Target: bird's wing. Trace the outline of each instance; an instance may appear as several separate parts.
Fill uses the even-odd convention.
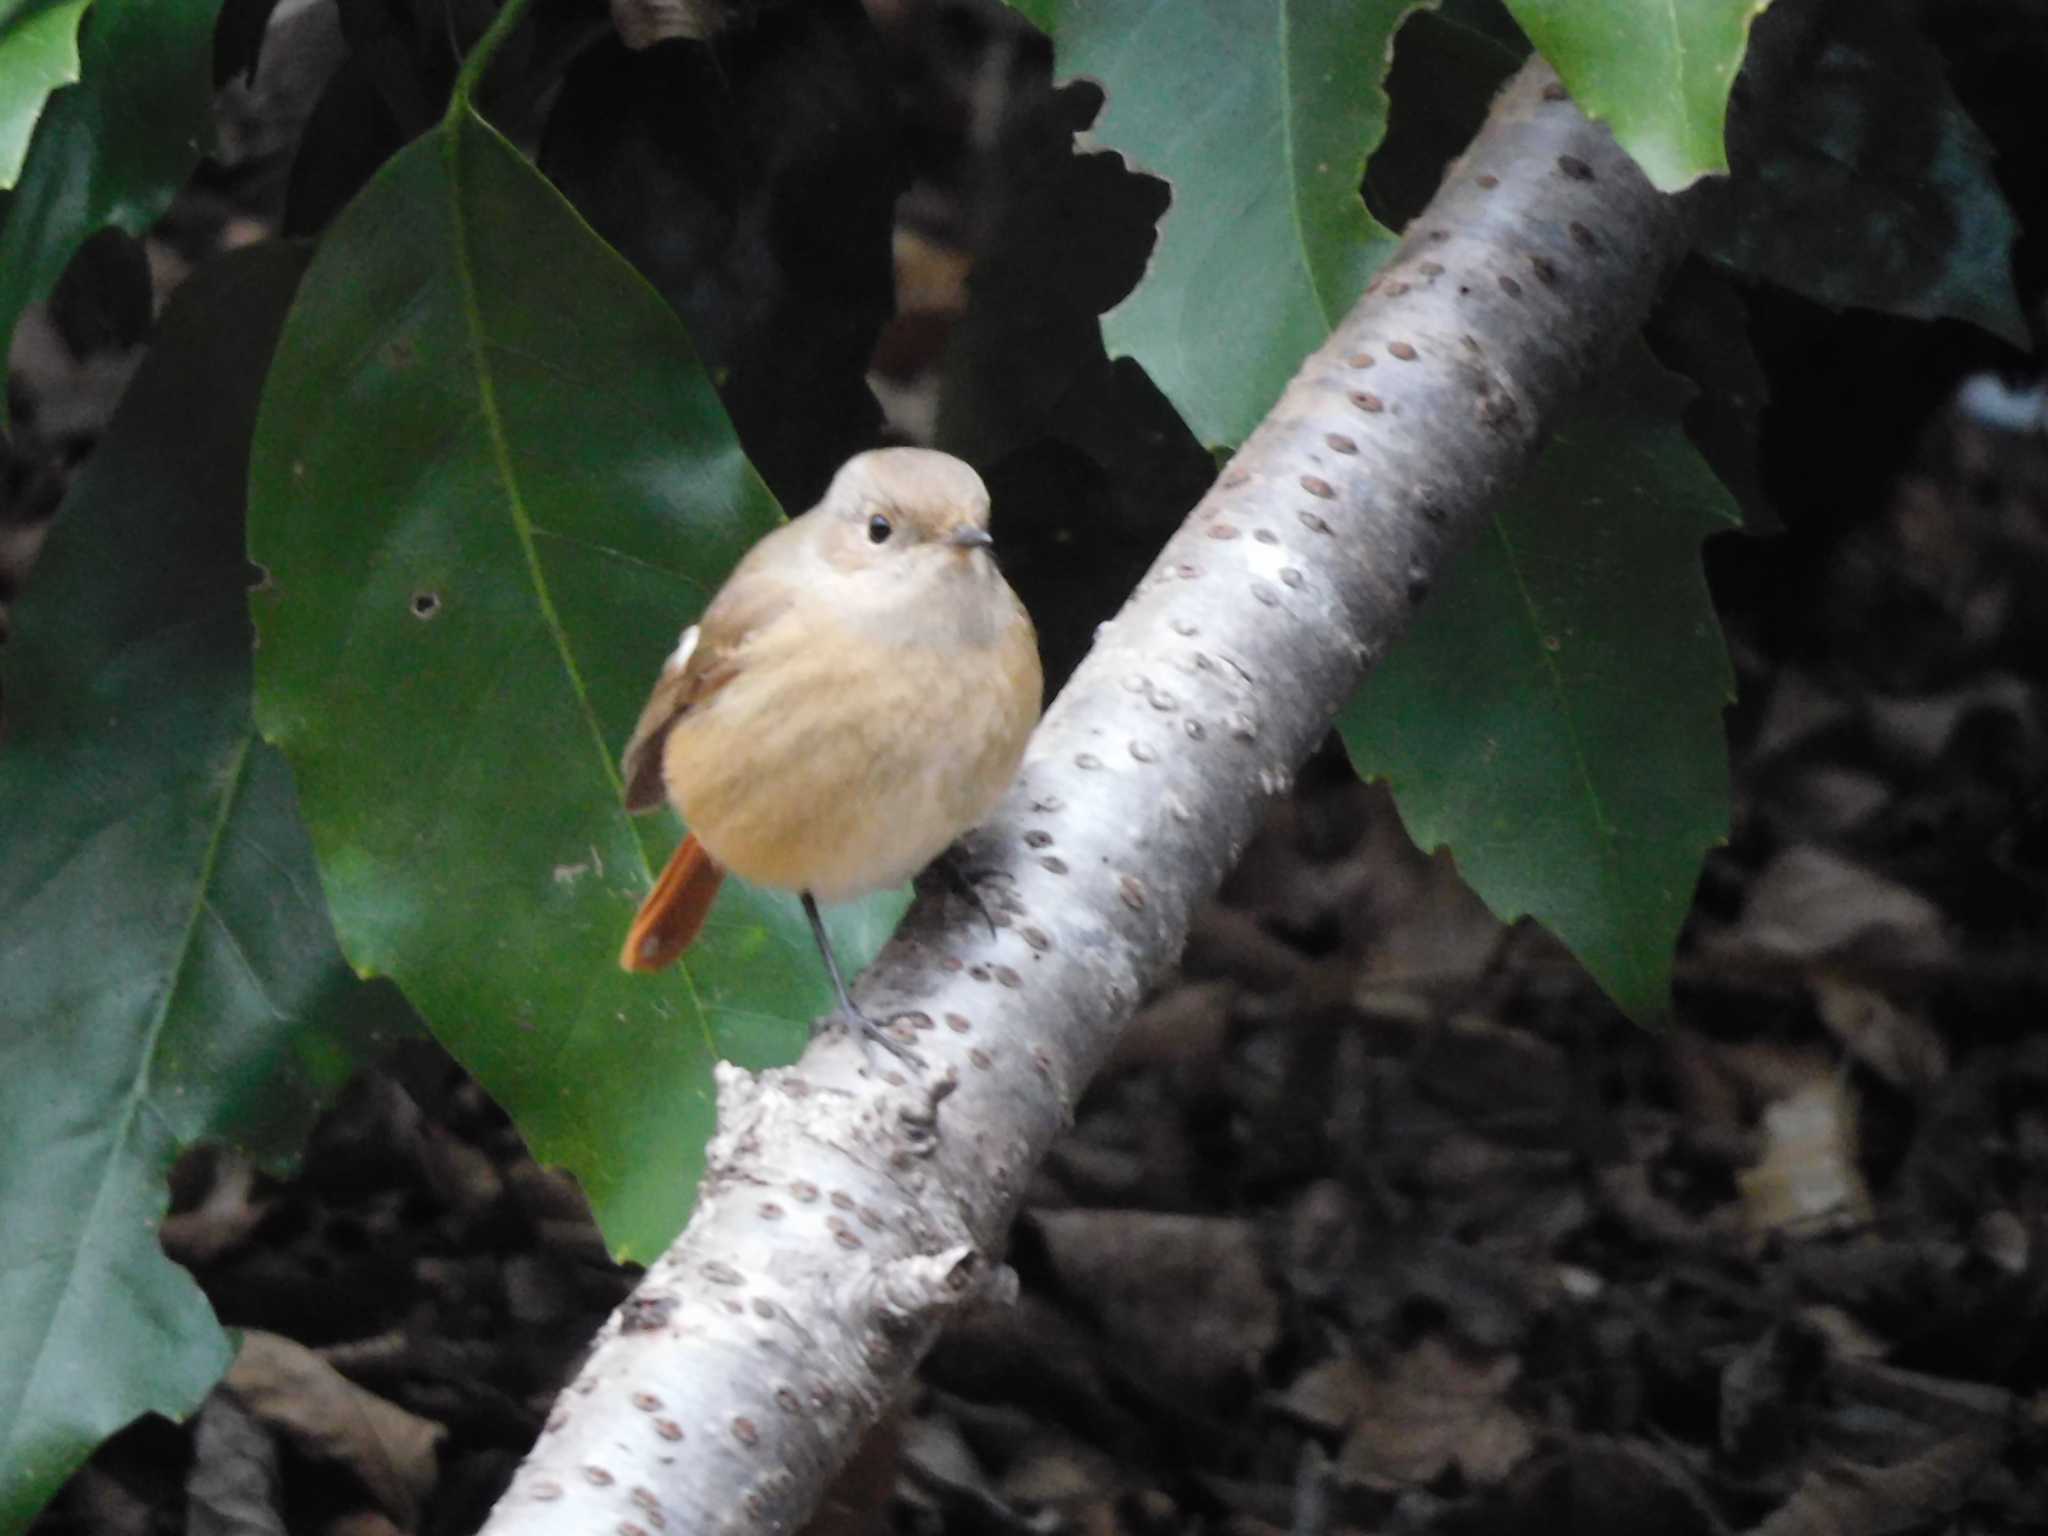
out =
[[[745,669],[749,639],[792,607],[795,594],[787,584],[768,578],[754,562],[743,562],[697,623],[683,631],[675,651],[667,658],[621,758],[625,807],[635,814],[655,808],[663,801],[662,754],[669,732],[687,713],[700,707]]]

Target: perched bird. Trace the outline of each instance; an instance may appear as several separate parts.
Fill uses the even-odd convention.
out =
[[[988,493],[974,469],[943,452],[895,447],[860,454],[841,467],[819,505],[766,536],[749,551],[666,662],[623,755],[625,806],[636,813],[670,801],[690,830],[633,921],[620,960],[628,971],[655,971],[676,959],[698,934],[726,870],[760,886],[799,893],[844,1015],[868,1037],[906,1054],[852,1004],[817,907],[904,883],[986,816],[1011,782],[1042,706],[1043,678],[1032,623],[991,557]]]

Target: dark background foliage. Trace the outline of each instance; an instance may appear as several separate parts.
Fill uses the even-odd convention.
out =
[[[862,1529],[1416,1529],[1669,1529],[2026,1530],[2043,1522],[2048,1136],[2041,1119],[2047,785],[2048,448],[2018,341],[1924,303],[1985,232],[1937,196],[1940,80],[1984,137],[2016,230],[2011,273],[2037,343],[2048,289],[2048,136],[2040,133],[2048,13],[2016,0],[1917,5],[1781,0],[1758,28],[1801,108],[1766,115],[1767,80],[1738,95],[1729,139],[1742,183],[1700,199],[1707,233],[1648,330],[1658,358],[1698,387],[1686,423],[1753,529],[1708,542],[1707,569],[1740,679],[1728,725],[1737,789],[1731,842],[1709,859],[1685,942],[1672,1029],[1637,1032],[1532,925],[1499,926],[1332,749],[1312,764],[1216,903],[1037,1187],[1014,1247],[1025,1303],[948,1340],[847,1498]],[[805,506],[845,454],[891,433],[937,442],[983,467],[1008,570],[1035,613],[1055,686],[1217,467],[1135,361],[1108,357],[1096,322],[1141,276],[1169,190],[1076,135],[1098,119],[1098,87],[1055,83],[1051,46],[998,5],[912,0],[736,5],[717,38],[628,52],[596,3],[545,0],[491,75],[482,106],[687,322],[750,458],[786,507]],[[290,1177],[213,1148],[178,1162],[164,1238],[227,1324],[285,1335],[409,1419],[366,1442],[288,1427],[307,1380],[257,1359],[191,1428],[149,1419],[110,1442],[44,1517],[44,1530],[207,1529],[265,1517],[290,1530],[472,1530],[535,1431],[583,1336],[626,1287],[566,1181],[533,1165],[501,1114],[434,1046],[413,1042],[353,1082]],[[96,235],[15,341],[0,492],[0,602],[16,602],[62,495],[91,457],[169,293],[225,248],[274,235],[318,236],[393,153],[437,122],[461,57],[493,15],[487,0],[341,0],[331,18],[265,34],[274,4],[230,0],[216,31],[223,146],[146,238]],[[1390,140],[1364,186],[1372,211],[1398,228],[1475,124],[1513,28],[1481,6],[1402,32]],[[1886,185],[1836,190],[1825,211],[1896,270],[1892,300],[1827,287],[1849,264],[1814,231],[1816,184],[1792,174],[1849,138],[1878,149]],[[1918,83],[1874,116],[1855,59],[1897,60]],[[1800,1202],[1802,1179],[1833,1191],[1822,1217]],[[1816,1117],[1805,1143],[1781,1104]]]

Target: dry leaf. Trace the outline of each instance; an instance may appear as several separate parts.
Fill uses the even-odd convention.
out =
[[[1823,1230],[1866,1224],[1872,1217],[1872,1199],[1855,1160],[1856,1127],[1854,1107],[1839,1075],[1831,1072],[1817,1077],[1799,1090],[1766,1106],[1762,1118],[1763,1150],[1758,1164],[1737,1174],[1748,1226],[1757,1237],[1786,1230],[1809,1236]]]
[[[639,50],[670,39],[704,40],[717,34],[726,25],[726,0],[611,0],[611,13],[615,28],[627,48]]]
[[[1456,1465],[1470,1481],[1481,1484],[1497,1483],[1534,1449],[1536,1436],[1505,1396],[1520,1373],[1520,1359],[1506,1354],[1471,1359],[1432,1334],[1396,1358],[1383,1374],[1357,1370],[1351,1428],[1338,1459],[1337,1476],[1343,1481],[1391,1491],[1428,1484]]]
[[[2006,1436],[2001,1427],[1992,1426],[1976,1432],[1957,1435],[1902,1463],[1882,1468],[1842,1463],[1808,1472],[1790,1499],[1756,1528],[1756,1536],[1886,1536],[1914,1528],[1935,1528],[1964,1501],[1971,1483],[2003,1446]]]
[[[1814,995],[1822,1021],[1851,1054],[1893,1086],[1909,1090],[1923,1087],[1944,1076],[1948,1068],[1948,1052],[1942,1039],[1926,1020],[1877,990],[1825,975],[1814,978]]]
[[[1164,1392],[1210,1402],[1254,1372],[1280,1336],[1279,1303],[1262,1272],[1256,1228],[1248,1221],[1129,1211],[1069,1210],[1034,1213],[1033,1218],[1063,1289],[1086,1304],[1104,1332],[1119,1346],[1127,1367],[1149,1378]]]
[[[446,1429],[354,1384],[308,1348],[276,1335],[253,1330],[244,1333],[241,1348],[224,1382],[254,1417],[290,1438],[310,1457],[347,1467],[395,1522],[408,1531],[416,1526],[419,1504],[438,1476],[436,1448]]]
[[[158,1233],[166,1255],[189,1268],[203,1268],[218,1262],[229,1253],[241,1247],[269,1211],[269,1202],[256,1197],[257,1169],[243,1154],[220,1148],[213,1157],[206,1192],[195,1207],[165,1216]]]
[[[282,1507],[277,1446],[271,1434],[229,1391],[211,1393],[194,1421],[192,1462],[185,1478],[187,1536],[287,1536]]]
[[[1845,955],[1855,948],[1879,956],[1895,967],[1931,966],[1948,959],[1950,948],[1942,915],[1933,903],[1871,869],[1831,850],[1803,844],[1784,849],[1758,874],[1749,891],[1742,922],[1720,942],[1732,948],[1759,951],[1784,960],[1807,960]]]

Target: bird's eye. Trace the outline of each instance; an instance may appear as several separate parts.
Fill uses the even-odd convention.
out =
[[[867,525],[867,532],[871,543],[879,545],[887,541],[893,532],[893,526],[887,516],[878,513],[871,516]]]

